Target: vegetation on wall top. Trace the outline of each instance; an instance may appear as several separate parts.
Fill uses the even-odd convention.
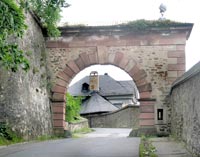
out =
[[[60,36],[60,32],[57,28],[57,24],[61,17],[60,12],[61,14],[61,8],[65,7],[69,7],[69,4],[65,2],[66,0],[28,0],[20,0],[20,5],[27,10],[29,10],[33,11],[35,15],[39,18],[40,22],[41,23],[43,27],[47,29],[48,36],[55,37]]]
[[[161,27],[167,27],[175,25],[181,24],[181,23],[169,20],[148,20],[140,19],[142,20],[130,21],[131,22],[121,24],[121,26],[128,26],[135,30],[144,30],[149,28],[158,27],[158,28]]]

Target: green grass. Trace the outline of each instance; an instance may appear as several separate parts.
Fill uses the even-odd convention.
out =
[[[93,129],[89,128],[81,128],[83,129],[76,130],[73,132],[72,133],[72,138],[80,138],[85,136],[83,135],[94,131]]]
[[[156,149],[152,144],[150,140],[148,140],[150,139],[144,136],[141,137],[141,142],[139,146],[139,157],[158,157],[155,153]]]
[[[62,138],[57,136],[51,135],[43,135],[38,137],[37,136],[36,141],[41,141],[52,140],[58,139]]]
[[[91,129],[92,128],[81,128],[83,129],[76,130],[72,133],[79,133],[84,134],[89,133],[95,130]]]
[[[14,138],[11,140],[9,140],[3,137],[0,137],[0,144],[1,146],[4,145],[8,145],[15,144],[18,143],[23,142],[25,141],[21,138]]]

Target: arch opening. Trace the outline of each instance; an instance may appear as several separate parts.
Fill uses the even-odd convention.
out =
[[[149,119],[149,113],[147,105],[149,102],[147,99],[151,97],[151,83],[148,83],[147,79],[147,75],[145,71],[142,69],[136,64],[134,64],[128,68],[126,66],[122,66],[120,61],[117,63],[106,63],[102,64],[102,63],[85,64],[84,68],[82,67],[83,68],[78,67],[78,66],[75,61],[69,61],[64,69],[64,70],[59,73],[58,72],[57,80],[55,85],[52,89],[52,101],[53,121],[53,125],[57,134],[57,130],[59,130],[58,133],[63,130],[67,130],[68,128],[66,127],[65,120],[65,105],[66,101],[65,96],[66,92],[68,91],[71,84],[73,84],[73,77],[74,79],[78,75],[81,70],[86,69],[91,66],[94,65],[101,64],[101,66],[112,66],[116,67],[125,73],[135,84],[135,93],[136,102],[138,99],[141,105],[142,103],[142,109],[140,106],[139,111],[139,113],[137,117],[138,119],[138,123],[139,127],[142,126],[154,126],[154,106],[152,102],[151,101],[150,122]],[[60,107],[59,116],[57,115],[58,113],[55,109],[59,107]],[[118,102],[115,102],[115,107],[121,108],[118,106],[120,106]],[[102,75],[108,76],[110,72],[103,72],[104,74]],[[117,77],[122,76],[124,76],[117,73]],[[137,102],[137,106],[139,106],[138,104]],[[88,71],[91,72],[91,70]]]

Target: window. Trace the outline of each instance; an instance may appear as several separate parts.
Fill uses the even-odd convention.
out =
[[[159,120],[163,120],[163,109],[157,109],[157,119]]]
[[[89,91],[89,84],[85,83],[83,83],[82,86],[82,90],[80,90],[84,93],[90,92]]]

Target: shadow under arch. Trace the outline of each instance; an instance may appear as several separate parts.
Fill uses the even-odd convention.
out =
[[[140,98],[139,100],[141,108],[140,106],[139,126],[149,126],[154,127],[154,100],[152,103],[152,89],[151,82],[149,82],[147,74],[145,70],[141,68],[141,67],[137,61],[124,55],[124,53],[119,52],[111,54],[113,56],[106,56],[99,53],[95,52],[91,54],[81,53],[75,60],[71,60],[67,62],[65,67],[57,75],[56,82],[52,89],[51,88],[52,94],[51,100],[53,123],[54,130],[56,134],[62,134],[64,130],[67,130],[65,122],[65,94],[70,83],[73,78],[77,74],[82,70],[92,65],[100,64],[101,65],[109,65],[107,64],[113,65],[123,70],[128,73],[133,80],[137,87],[139,92]]]

